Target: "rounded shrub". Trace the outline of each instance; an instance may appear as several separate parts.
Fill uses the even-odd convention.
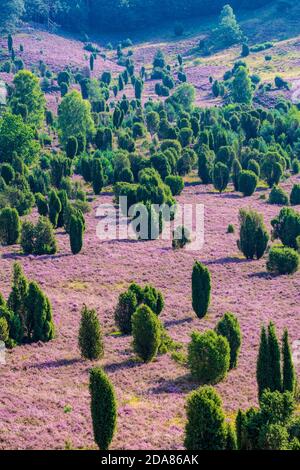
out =
[[[295,158],[292,162],[292,170],[294,174],[299,174],[300,172],[300,161],[296,159]]]
[[[248,211],[244,209],[241,209],[239,214],[240,224],[240,238],[238,241],[238,247],[247,259],[253,259],[255,258],[260,259],[264,254],[267,248],[269,237],[267,230],[264,224],[262,216],[256,212],[251,210]]]
[[[157,317],[148,306],[143,304],[135,312],[132,317],[132,322],[133,344],[134,350],[138,357],[144,362],[151,362],[156,357],[161,341],[161,324]]]
[[[198,318],[202,318],[206,315],[210,303],[211,291],[211,278],[209,270],[201,262],[196,262],[194,265],[192,275],[192,302],[193,308]]]
[[[248,163],[248,165],[247,169],[250,171],[251,171],[256,174],[259,179],[260,173],[260,167],[259,163],[255,160],[254,159],[250,159]]]
[[[239,175],[238,187],[240,192],[242,192],[244,196],[250,196],[255,192],[258,182],[258,177],[253,171],[247,170],[242,170]]]
[[[291,208],[285,207],[281,209],[281,210],[278,216],[270,222],[273,228],[272,235],[272,239],[280,239],[283,245],[287,246],[291,248],[297,249],[297,238],[300,234],[300,214]]]
[[[49,211],[48,204],[48,203],[44,195],[40,193],[36,193],[38,194],[35,194],[35,199],[39,215],[43,216],[47,216]]]
[[[184,188],[184,181],[182,177],[180,176],[170,175],[165,178],[165,182],[170,188],[173,196],[177,196],[181,194]]]
[[[93,427],[94,439],[100,450],[108,450],[116,429],[117,415],[117,402],[113,386],[105,373],[102,369],[97,367],[92,369],[90,372],[90,380],[89,387],[91,398],[91,412]]]
[[[51,222],[55,229],[57,227],[58,219],[60,213],[62,209],[62,207],[60,199],[56,191],[52,190],[50,194],[49,201],[49,217]]]
[[[96,360],[103,357],[104,352],[102,332],[100,323],[95,310],[91,310],[84,306],[81,313],[81,320],[80,324],[78,342],[82,357],[91,360]]]
[[[78,149],[78,142],[76,137],[74,136],[70,136],[68,139],[66,146],[66,153],[67,157],[72,159],[77,155]]]
[[[291,274],[295,273],[298,269],[300,260],[299,255],[294,249],[286,247],[278,246],[273,246],[269,252],[269,257],[267,263],[267,267],[268,271],[278,274]]]
[[[218,190],[220,193],[224,191],[227,187],[229,180],[229,171],[227,165],[221,162],[219,162],[214,165],[212,176],[213,180],[213,184],[216,190]]]
[[[192,377],[199,382],[203,384],[216,384],[225,378],[230,365],[230,346],[227,339],[223,336],[217,334],[215,331],[210,330],[202,334],[197,332],[192,332],[191,341],[188,348],[188,362]]]
[[[184,444],[186,449],[191,451],[200,450],[224,450],[226,445],[227,430],[225,420],[225,416],[222,407],[222,400],[212,386],[205,386],[194,391],[188,396],[186,408],[187,412],[187,423],[185,429],[185,435]]]
[[[240,350],[242,338],[240,327],[237,317],[231,313],[227,312],[218,323],[215,329],[218,334],[224,336],[228,341],[230,348],[230,369],[236,368],[238,361],[238,357]]]
[[[300,205],[300,184],[294,184],[294,185],[291,192],[290,197],[290,201],[291,205]]]
[[[282,188],[278,186],[274,186],[270,192],[268,201],[270,204],[279,205],[288,205],[289,203],[289,198],[287,194]]]

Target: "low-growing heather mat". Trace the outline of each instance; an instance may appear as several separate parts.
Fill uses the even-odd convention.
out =
[[[56,256],[26,257],[18,255],[18,247],[1,249],[0,291],[7,296],[10,290],[12,264],[16,259],[21,262],[28,277],[39,282],[52,302],[57,336],[51,343],[20,346],[7,353],[7,365],[1,366],[0,387],[0,449],[35,449],[94,448],[89,406],[88,373],[93,364],[80,358],[77,342],[80,314],[83,303],[96,308],[105,334],[105,358],[98,362],[107,372],[116,389],[118,400],[118,430],[111,447],[115,449],[182,449],[185,415],[184,405],[187,393],[198,386],[189,379],[188,370],[173,360],[170,354],[158,357],[152,364],[142,364],[135,361],[131,345],[131,337],[117,335],[114,323],[114,309],[119,295],[132,280],[142,284],[149,282],[161,290],[165,298],[165,307],[161,317],[171,337],[186,346],[192,331],[213,328],[225,311],[232,311],[238,316],[243,335],[243,342],[238,366],[217,388],[223,399],[228,419],[233,419],[238,408],[246,408],[257,403],[256,374],[256,362],[261,324],[274,320],[280,336],[287,326],[292,341],[300,339],[300,275],[274,277],[266,273],[266,260],[246,261],[237,250],[239,208],[250,206],[264,214],[267,225],[281,207],[269,205],[260,195],[269,192],[263,188],[250,198],[244,198],[230,191],[220,195],[207,186],[196,184],[190,181],[179,199],[181,203],[203,203],[205,207],[205,244],[201,252],[173,251],[168,241],[139,242],[131,241],[102,242],[96,236],[96,209],[99,203],[112,202],[112,195],[106,193],[93,201],[93,212],[86,216],[87,228],[83,252],[75,257],[70,254],[69,239],[61,230],[56,231],[60,249]],[[194,260],[201,260],[210,268],[213,283],[212,300],[208,316],[201,320],[197,319],[191,307],[191,273]],[[299,178],[294,177],[283,185],[288,191]],[[234,223],[236,234],[227,234],[227,225]]]

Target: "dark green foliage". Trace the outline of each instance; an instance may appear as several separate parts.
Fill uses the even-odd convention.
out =
[[[263,392],[269,388],[271,371],[270,370],[270,356],[269,351],[268,338],[265,326],[263,326],[261,330],[260,343],[258,356],[257,361],[256,375],[258,387],[258,396],[261,397]]]
[[[239,191],[239,177],[242,170],[242,167],[240,161],[236,158],[235,157],[232,163],[232,179],[235,191]]]
[[[58,221],[59,215],[62,209],[62,207],[60,199],[56,191],[52,190],[49,197],[49,218],[54,228],[56,228],[58,224]]]
[[[68,138],[66,146],[66,154],[67,158],[71,158],[72,159],[77,155],[78,149],[78,142],[76,137],[74,136],[72,136]]]
[[[300,164],[299,160],[295,159],[292,162],[292,169],[294,174],[299,174],[300,172]]]
[[[80,324],[78,342],[82,357],[91,360],[95,360],[99,359],[103,357],[104,351],[103,340],[100,322],[99,321],[95,310],[91,310],[84,306],[81,313],[81,320]]]
[[[289,436],[286,427],[280,424],[270,424],[264,426],[261,430],[259,438],[259,448],[266,450],[280,451],[281,450],[288,450],[288,444]]]
[[[219,335],[214,331],[210,330],[202,334],[194,331],[191,336],[191,341],[188,348],[188,362],[192,377],[199,382],[203,384],[214,384],[219,382],[224,379],[229,369],[230,363],[230,347],[228,341],[224,336]]]
[[[208,184],[212,182],[212,174],[214,155],[213,151],[210,150],[208,146],[204,144],[205,145],[201,145],[198,151],[198,173],[199,177],[202,181],[203,184]]]
[[[194,265],[192,275],[192,302],[193,308],[198,318],[203,318],[207,313],[210,302],[211,290],[211,278],[209,270],[201,262],[196,262]]]
[[[72,216],[71,214],[70,225],[70,242],[71,250],[73,254],[74,255],[79,254],[82,249],[83,244],[84,224],[81,217],[79,217],[74,214]]]
[[[35,198],[38,211],[41,216],[47,216],[49,211],[48,203],[44,195],[40,193],[36,193],[38,194],[35,194]]]
[[[90,372],[90,382],[89,386],[91,398],[91,413],[93,425],[94,439],[100,450],[108,450],[116,429],[117,415],[117,403],[114,389],[107,376],[101,368],[93,368]]]
[[[21,244],[22,249],[25,254],[31,254],[38,255],[49,254],[47,255],[55,254],[57,250],[57,246],[54,232],[53,227],[50,221],[46,218],[41,216],[38,221],[36,225],[29,221],[25,221],[22,225]]]
[[[250,49],[248,45],[249,44],[244,43],[242,46],[241,56],[243,57],[247,57],[250,53]]]
[[[226,429],[227,427],[226,445],[225,447],[227,451],[237,450],[237,439],[235,430],[233,426],[229,423],[227,423]]]
[[[187,401],[187,423],[185,429],[185,436],[184,445],[186,449],[190,451],[201,450],[223,450],[226,448],[227,434],[227,427],[225,421],[225,416],[222,407],[222,403],[221,399],[213,387],[207,386],[200,388],[189,395]]]
[[[224,191],[227,187],[229,180],[229,173],[228,166],[223,163],[219,162],[214,165],[213,170],[212,179],[213,177],[213,184],[216,190],[218,190],[220,193]]]
[[[241,209],[239,214],[240,226],[240,238],[238,242],[238,246],[240,250],[245,256],[248,259],[253,259],[255,258],[260,259],[264,254],[268,245],[269,237],[267,230],[264,224],[263,219],[261,215],[254,211],[250,210]]]
[[[216,330],[217,334],[224,336],[228,341],[230,348],[230,370],[237,367],[239,353],[241,345],[242,337],[239,323],[237,317],[232,314],[228,312],[229,313],[225,313],[221,320],[218,323],[215,330]]]
[[[255,173],[259,179],[260,173],[260,167],[259,163],[255,160],[254,159],[250,159],[248,163],[248,165],[247,169]]]
[[[25,305],[27,297],[28,287],[28,282],[23,272],[22,266],[18,263],[14,263],[13,270],[13,277],[12,290],[9,296],[7,304],[8,309],[13,312],[14,316],[14,321],[13,328],[10,328],[10,336],[17,342],[22,342],[24,335],[24,330],[26,315],[26,309]]]
[[[253,96],[253,92],[251,80],[249,76],[248,71],[244,66],[239,67],[235,73],[234,79],[232,85],[232,99],[234,103],[251,104]]]
[[[144,361],[142,362],[151,362],[156,357],[161,341],[161,325],[158,318],[147,305],[141,305],[132,316],[132,322],[133,344],[134,350],[138,357]]]
[[[272,235],[272,239],[280,239],[283,244],[284,245],[291,248],[297,249],[297,243],[296,239],[300,234],[300,214],[291,208],[282,208],[278,216],[270,222],[273,228]]]
[[[267,264],[267,270],[273,273],[282,275],[295,273],[299,268],[300,259],[299,255],[296,250],[288,247],[278,246],[274,246],[270,249]]]
[[[268,387],[271,392],[276,391],[281,391],[282,385],[281,372],[280,353],[280,349],[275,327],[271,321],[268,327],[268,341],[269,363],[270,367],[269,372],[269,387]]]
[[[289,198],[287,194],[282,188],[278,186],[274,186],[270,192],[268,201],[270,204],[279,205],[288,205],[289,203]]]
[[[179,196],[182,192],[184,188],[184,182],[182,177],[180,176],[179,176],[170,175],[165,178],[165,184],[167,184],[170,188],[173,196]]]
[[[92,183],[93,189],[95,194],[98,195],[100,194],[103,188],[104,184],[104,176],[102,164],[100,159],[96,158],[94,158],[92,164]]]
[[[239,175],[238,185],[239,191],[243,193],[244,196],[250,196],[255,192],[258,182],[258,178],[256,174],[252,171],[248,170],[242,170]]]
[[[279,154],[275,152],[268,152],[264,158],[262,163],[261,170],[262,175],[267,182],[270,188],[275,185],[278,185],[283,174],[285,166],[285,162],[283,158]]]
[[[294,366],[293,362],[292,353],[289,340],[288,330],[285,329],[282,340],[282,359],[283,363],[282,372],[282,392],[288,391],[294,394],[296,385],[296,375]]]
[[[291,205],[300,205],[300,184],[294,184],[290,195],[290,201]]]
[[[13,168],[10,164],[6,163],[3,163],[0,168],[0,174],[2,178],[3,178],[6,184],[9,184],[14,180],[15,176],[15,172]]]
[[[3,343],[7,344],[9,340],[9,328],[7,320],[3,317],[0,317],[0,342],[5,342]]]
[[[137,99],[141,99],[142,95],[143,87],[143,81],[139,79],[137,79],[136,78],[134,87],[135,93],[135,98]]]
[[[31,281],[28,286],[27,298],[25,302],[26,308],[26,322],[28,339],[34,342],[40,341],[47,342],[54,338],[54,325],[52,317],[52,309],[49,300],[41,290],[37,283]]]
[[[21,225],[20,219],[17,210],[8,207],[0,210],[0,243],[6,245],[13,245],[17,243],[20,237]]]
[[[235,231],[234,225],[233,224],[229,224],[227,229],[227,233],[229,234],[233,234]]]
[[[132,323],[131,321],[133,313],[137,310],[138,303],[136,295],[130,288],[127,292],[121,294],[119,298],[117,306],[115,312],[115,319],[116,323],[120,330],[124,334],[130,334],[132,331]]]
[[[110,128],[99,128],[96,133],[95,140],[96,147],[100,150],[110,150],[112,147],[112,142],[113,138],[112,131]]]

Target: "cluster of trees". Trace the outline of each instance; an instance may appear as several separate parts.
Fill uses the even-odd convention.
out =
[[[10,348],[22,343],[43,341],[44,342],[54,339],[55,329],[52,316],[52,309],[49,300],[36,282],[28,280],[24,274],[20,263],[15,263],[13,269],[13,276],[12,289],[7,301],[0,293],[0,339]]]

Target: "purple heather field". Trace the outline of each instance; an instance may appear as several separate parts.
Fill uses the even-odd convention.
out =
[[[172,339],[187,344],[192,331],[213,328],[225,311],[232,311],[237,315],[244,336],[238,368],[228,374],[227,378],[216,387],[223,399],[228,419],[233,419],[238,408],[246,408],[257,403],[255,373],[260,327],[263,322],[274,321],[280,335],[287,326],[292,341],[299,339],[300,275],[274,277],[266,273],[266,258],[259,261],[246,261],[237,250],[237,234],[226,234],[228,224],[233,223],[238,230],[238,210],[250,206],[263,214],[267,224],[279,211],[279,207],[268,204],[259,197],[266,190],[258,191],[252,198],[244,198],[233,192],[218,194],[209,186],[189,184],[178,200],[183,203],[201,203],[205,205],[205,245],[201,251],[173,251],[169,241],[133,242],[100,242],[96,236],[96,208],[99,203],[111,202],[112,196],[108,194],[94,199],[92,212],[86,217],[87,229],[83,251],[75,257],[70,254],[68,236],[58,229],[59,252],[56,256],[26,257],[18,255],[18,246],[14,249],[1,248],[1,291],[7,296],[10,289],[12,263],[17,259],[21,262],[28,277],[40,283],[52,302],[57,337],[48,344],[40,343],[16,348],[7,354],[7,366],[1,368],[0,428],[0,448],[36,449],[40,448],[59,449],[71,446],[77,448],[94,448],[89,407],[88,374],[91,364],[81,360],[77,342],[81,306],[85,303],[97,309],[105,333],[105,358],[100,362],[115,386],[119,404],[118,415],[118,430],[111,447],[118,449],[182,449],[185,414],[184,406],[187,393],[198,386],[189,379],[188,370],[174,361],[169,354],[157,358],[152,364],[142,364],[135,361],[131,346],[131,337],[116,336],[113,314],[118,296],[132,280],[144,284],[150,282],[164,293],[165,307],[161,317]],[[208,315],[203,321],[196,318],[191,306],[191,270],[195,260],[200,260],[208,266],[213,277],[212,301]],[[289,189],[296,178],[282,185]]]

